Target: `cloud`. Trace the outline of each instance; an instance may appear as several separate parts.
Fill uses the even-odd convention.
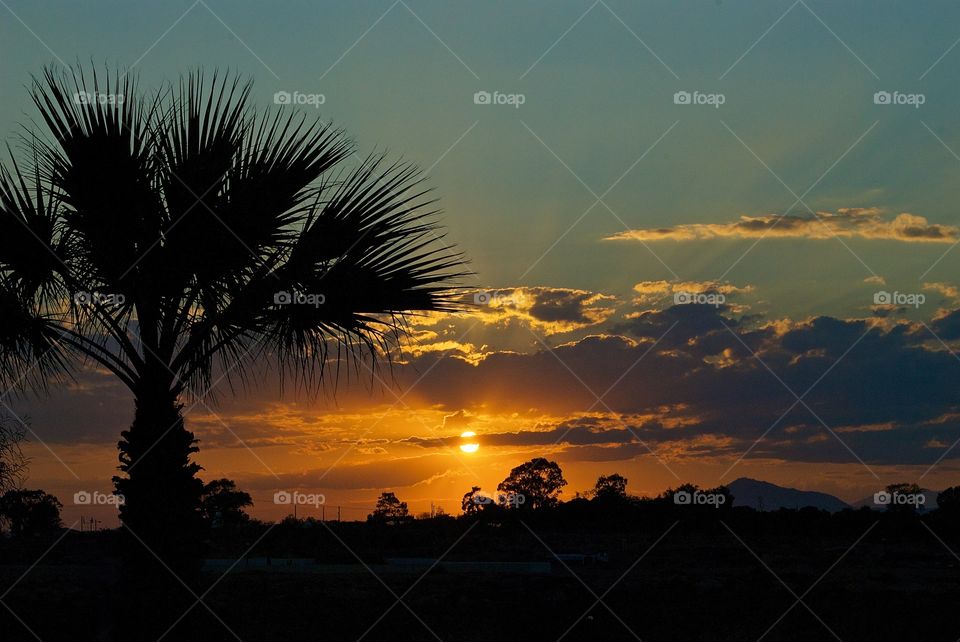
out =
[[[609,236],[603,240],[622,240],[655,241],[667,240],[684,241],[726,238],[739,239],[768,238],[800,238],[820,240],[837,237],[910,242],[953,243],[960,239],[960,227],[929,223],[925,217],[907,213],[901,213],[891,220],[885,220],[879,208],[842,208],[834,212],[818,212],[816,216],[781,215],[741,216],[739,220],[727,223],[703,223],[683,224],[670,227],[629,230]]]
[[[560,334],[582,329],[603,323],[615,313],[616,297],[600,293],[577,289],[541,287],[514,287],[480,292],[479,305],[468,313],[488,325],[503,326],[512,322],[521,322],[548,335]]]
[[[642,312],[609,329],[608,334],[590,336],[529,353],[492,353],[474,368],[452,360],[441,361],[416,387],[420,403],[456,408],[486,408],[505,413],[535,410],[557,416],[577,417],[589,412],[620,413],[629,427],[658,453],[681,458],[691,453],[738,457],[761,435],[771,430],[750,455],[791,461],[857,463],[850,450],[870,463],[932,463],[945,452],[929,446],[933,443],[953,443],[960,429],[960,394],[953,383],[960,372],[960,363],[919,323],[821,316],[805,320],[771,320],[733,315],[730,310],[707,305],[681,305]],[[560,421],[552,425],[535,425],[513,431],[479,432],[481,446],[549,446],[559,440],[565,449],[578,449],[579,456],[636,456],[647,452],[621,424],[607,421],[601,425],[576,424],[568,434]],[[927,322],[944,341],[960,340],[960,309]],[[404,443],[422,447],[454,447],[455,439],[414,437]],[[607,450],[586,454],[587,447]],[[822,424],[832,427],[842,442]]]
[[[634,285],[633,290],[637,295],[633,300],[633,305],[648,307],[660,304],[672,304],[674,293],[711,294],[721,294],[728,298],[739,295],[748,294],[754,292],[754,286],[750,285],[739,287],[728,282],[715,280],[707,281],[673,281],[660,280],[656,281],[644,281]]]
[[[379,458],[375,461],[352,464],[342,463],[325,468],[312,469],[299,472],[278,472],[276,477],[269,474],[235,475],[241,487],[251,490],[301,489],[310,490],[375,490],[406,487],[432,483],[449,474],[438,475],[438,471],[447,470],[451,462],[449,455],[429,454],[420,457],[387,459]]]
[[[957,300],[960,296],[960,289],[956,286],[951,284],[940,282],[926,282],[922,284],[922,289],[928,291],[933,291],[938,293],[944,297],[951,300]]]
[[[346,410],[333,411],[315,403],[273,402],[279,392],[269,388],[258,395],[227,397],[215,415],[199,405],[186,418],[205,448],[277,448],[297,456],[329,457],[354,444],[357,455],[390,461],[425,448],[456,449],[465,426],[475,431],[483,448],[558,448],[570,458],[609,460],[649,454],[634,438],[635,432],[662,457],[737,457],[769,429],[751,455],[791,461],[855,463],[850,451],[820,423],[822,419],[865,462],[932,463],[945,454],[950,459],[960,456],[960,449],[937,448],[936,444],[953,444],[960,432],[960,394],[955,384],[960,365],[946,346],[957,352],[960,339],[960,309],[941,310],[924,324],[904,319],[848,319],[824,316],[798,320],[745,315],[726,305],[668,305],[633,312],[588,336],[547,341],[525,352],[487,349],[473,362],[426,350],[396,364],[390,378],[404,394],[402,408],[389,409],[397,397],[383,390],[374,395],[359,380],[343,384],[336,399]],[[82,373],[83,386],[16,408],[33,417],[32,425],[46,444],[82,441],[112,442],[131,417],[129,394],[119,387],[99,389],[95,397],[102,405],[76,403],[98,386],[99,373]],[[606,302],[588,303],[595,294],[568,289],[535,298],[545,307],[533,313],[533,301],[519,308],[548,322],[583,320],[584,309],[606,306]],[[638,298],[673,292],[680,286],[696,291],[725,291],[732,297],[751,292],[750,286],[708,282],[680,283],[649,281],[634,286]],[[425,480],[442,468],[430,468],[425,462],[415,472],[392,478],[384,467],[381,485]],[[426,342],[443,340],[439,323],[421,336]],[[931,289],[949,295],[951,285],[929,284]]]
[[[474,418],[465,411],[461,409],[454,413],[443,416],[442,430],[459,430],[468,426],[472,423]]]
[[[951,311],[944,311],[935,318],[930,325],[931,329],[940,340],[947,341],[953,341],[960,340],[960,309],[956,309]]]

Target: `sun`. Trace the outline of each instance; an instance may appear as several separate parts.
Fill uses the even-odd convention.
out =
[[[461,438],[465,440],[471,440],[460,444],[460,450],[465,453],[474,453],[478,451],[479,447],[479,443],[470,439],[476,436],[475,432],[471,431],[466,431],[461,434]]]

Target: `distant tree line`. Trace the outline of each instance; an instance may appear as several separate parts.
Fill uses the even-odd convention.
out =
[[[475,485],[462,496],[460,509],[463,515],[468,517],[501,510],[539,510],[555,508],[561,503],[562,488],[567,485],[559,464],[538,456],[512,469],[509,474],[496,488],[497,493],[490,493]],[[627,493],[627,478],[616,472],[599,476],[593,488],[582,495],[578,492],[574,498],[609,504],[629,504],[640,505],[648,503],[683,505],[689,503],[728,509],[733,507],[734,497],[725,485],[703,489],[692,483],[684,483],[675,488],[669,488],[653,498],[632,496]],[[400,501],[394,492],[383,492],[378,500],[376,508],[368,517],[369,522],[397,524],[412,520],[405,502]],[[960,516],[960,485],[945,489],[937,495],[937,506],[942,513]],[[891,496],[918,496],[926,491],[916,484],[908,483],[889,484],[884,491]],[[910,503],[902,504],[892,503],[885,506],[879,503],[876,507],[888,512],[904,514],[917,512],[923,507]]]

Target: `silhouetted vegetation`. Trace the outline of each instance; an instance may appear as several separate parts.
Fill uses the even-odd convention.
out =
[[[567,485],[567,481],[563,478],[561,469],[556,463],[543,458],[535,458],[530,461],[513,468],[508,476],[498,485],[497,490],[505,493],[498,498],[501,504],[510,507],[528,510],[550,507],[557,504],[562,487]]]
[[[482,490],[474,486],[464,497],[462,516],[413,519],[396,493],[386,492],[379,497],[377,517],[360,523],[288,517],[276,525],[240,519],[232,529],[209,528],[208,557],[225,561],[204,574],[201,589],[213,587],[204,600],[217,616],[199,606],[173,625],[194,600],[185,590],[172,591],[153,613],[138,612],[130,625],[139,628],[148,617],[171,639],[220,639],[228,636],[219,617],[244,640],[274,639],[280,620],[286,639],[310,638],[321,625],[324,639],[356,639],[395,602],[383,581],[442,639],[512,639],[633,640],[627,627],[646,640],[757,639],[785,613],[764,640],[833,640],[818,617],[844,640],[952,639],[956,627],[950,618],[916,616],[914,609],[889,609],[883,618],[875,617],[877,604],[906,604],[922,595],[926,606],[943,613],[960,598],[958,563],[948,549],[960,550],[960,521],[946,494],[944,508],[919,513],[861,508],[832,513],[812,508],[760,512],[751,507],[735,507],[727,489],[683,484],[653,497],[631,496],[625,479],[612,472],[595,485],[610,490],[518,510],[493,501],[473,502]],[[95,608],[96,601],[125,585],[113,583],[117,532],[71,533],[44,561],[44,574],[30,574],[8,599],[43,639],[62,639],[83,613],[95,613],[96,639],[137,639],[112,621],[123,612]],[[368,639],[435,639],[403,607],[390,610]],[[58,533],[0,540],[0,558],[39,558]],[[78,588],[73,597],[40,605],[26,597],[43,590],[44,582],[69,582]],[[208,485],[212,497],[244,495],[235,485],[218,480]],[[473,618],[464,627],[465,608],[491,613],[511,607],[510,617]],[[803,599],[817,617],[795,602],[780,580],[798,595],[814,587]],[[677,502],[678,492],[724,501]],[[0,611],[0,626],[15,632],[17,623]],[[422,560],[406,569],[403,560]]]
[[[57,498],[41,490],[9,490],[0,497],[0,526],[14,537],[30,537],[49,533],[58,530],[61,525],[60,512],[62,505]]]
[[[7,416],[0,416],[0,493],[18,488],[23,479],[28,463],[21,449],[21,445],[25,436],[25,429],[16,423],[20,420]]]
[[[403,313],[457,309],[451,286],[462,273],[460,255],[436,239],[436,211],[415,166],[371,155],[350,167],[355,149],[343,132],[330,124],[285,110],[270,112],[252,108],[250,83],[219,73],[194,72],[150,97],[139,90],[135,75],[49,67],[33,84],[30,93],[45,130],[23,136],[24,155],[0,169],[0,299],[4,328],[0,336],[0,381],[40,392],[60,383],[82,362],[94,362],[129,387],[135,402],[134,420],[118,441],[121,474],[114,479],[117,492],[126,498],[120,514],[132,537],[129,550],[147,559],[187,559],[179,573],[189,573],[203,526],[196,438],[184,425],[182,397],[208,397],[219,377],[244,381],[255,369],[245,367],[244,355],[272,360],[282,377],[315,391],[324,384],[329,363],[372,370],[382,355],[392,355],[404,330]],[[122,97],[107,101],[75,99],[95,87],[96,94]]]
[[[621,500],[626,499],[627,495],[626,491],[627,479],[616,473],[599,477],[591,494],[596,498],[603,500]]]
[[[393,492],[383,492],[377,500],[375,509],[368,517],[368,521],[372,522],[389,524],[394,525],[405,522],[410,520],[407,502],[401,502]]]
[[[254,505],[251,496],[246,492],[237,490],[235,482],[228,479],[217,479],[205,484],[201,497],[201,513],[206,522],[213,527],[233,526],[250,519],[243,509]]]
[[[960,487],[955,486],[946,489],[938,494],[937,499],[937,504],[939,510],[952,515],[960,515]]]

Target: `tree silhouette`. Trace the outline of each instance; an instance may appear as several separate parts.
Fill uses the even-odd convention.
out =
[[[886,507],[886,512],[905,515],[914,513],[924,510],[924,504],[913,501],[898,501],[898,497],[915,498],[923,497],[924,489],[915,483],[907,483],[905,482],[888,485],[885,490],[889,494],[890,502]]]
[[[27,467],[27,459],[22,452],[21,444],[25,436],[24,428],[14,425],[5,416],[0,418],[0,493],[16,489],[22,481]]]
[[[671,503],[676,503],[675,496],[679,493],[686,493],[692,496],[694,493],[701,492],[699,486],[691,483],[684,483],[677,487],[676,489],[668,488],[659,495],[657,499],[667,501]]]
[[[56,497],[41,490],[11,490],[0,496],[0,518],[13,537],[31,536],[55,530],[61,526],[60,513],[62,505]]]
[[[224,478],[205,483],[201,497],[201,514],[208,523],[219,526],[228,525],[235,525],[249,519],[243,509],[253,505],[252,497],[246,492],[237,490],[235,482]]]
[[[471,490],[463,495],[461,503],[462,512],[467,515],[477,514],[486,506],[492,504],[492,499],[482,494],[480,486],[472,486]]]
[[[530,461],[513,468],[507,478],[497,486],[497,490],[507,493],[504,503],[508,506],[533,509],[553,506],[557,503],[561,488],[567,484],[557,463],[543,458],[535,458]],[[511,497],[517,498],[511,502]]]
[[[954,486],[946,489],[939,493],[937,497],[937,505],[939,510],[952,515],[956,515],[960,514],[960,487]]]
[[[368,517],[368,521],[396,524],[409,520],[409,514],[408,507],[406,502],[401,502],[393,492],[383,492],[378,499],[376,505],[375,509]]]
[[[593,490],[594,497],[598,499],[621,499],[626,498],[626,491],[627,479],[616,473],[606,476],[600,476],[597,481]]]
[[[354,149],[342,131],[291,112],[258,113],[250,104],[250,83],[216,74],[192,73],[149,98],[140,93],[134,76],[49,68],[33,82],[31,95],[48,132],[24,136],[25,160],[0,168],[0,312],[5,322],[0,338],[0,376],[36,391],[88,359],[114,374],[133,394],[136,413],[118,443],[121,475],[113,480],[126,501],[120,510],[123,522],[161,556],[189,551],[201,521],[196,439],[183,423],[183,400],[211,398],[219,381],[249,380],[249,361],[264,359],[275,365],[281,379],[315,391],[330,381],[325,366],[335,362],[335,377],[370,367],[397,348],[406,311],[455,309],[452,285],[460,258],[449,246],[435,242],[436,212],[416,168],[375,155],[343,170]]]

